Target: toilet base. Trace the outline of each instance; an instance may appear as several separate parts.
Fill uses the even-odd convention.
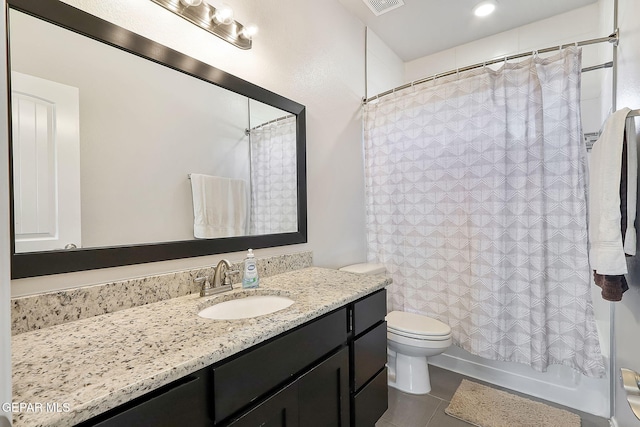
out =
[[[389,352],[388,357],[388,385],[401,391],[406,393],[419,395],[428,394],[431,390],[430,380],[428,368],[427,357],[423,356],[410,356],[393,352]]]

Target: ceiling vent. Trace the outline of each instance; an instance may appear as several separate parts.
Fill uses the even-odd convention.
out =
[[[364,2],[375,15],[379,16],[392,10],[404,5],[404,0],[363,0]]]

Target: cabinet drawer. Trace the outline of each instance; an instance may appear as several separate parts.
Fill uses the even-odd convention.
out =
[[[383,289],[370,296],[358,301],[354,305],[353,313],[354,323],[354,334],[358,335],[367,329],[384,319],[387,313],[386,310],[386,290]]]
[[[214,412],[215,422],[223,420],[262,396],[266,393],[289,380],[295,375],[334,349],[347,342],[347,309],[343,308],[263,345],[233,360],[213,368]]]
[[[355,427],[373,427],[386,410],[388,406],[387,369],[385,368],[368,384],[357,394],[354,399]]]
[[[354,343],[354,387],[356,391],[359,389],[384,367],[387,361],[387,335],[386,322],[383,322],[367,333],[358,338]]]
[[[127,426],[132,427],[145,427],[150,426],[165,427],[174,427],[180,425],[186,425],[196,427],[213,426],[207,415],[207,390],[205,378],[193,375],[182,379],[149,394],[144,396],[142,401],[135,400],[126,405],[127,409],[115,408],[114,412],[120,412],[115,415],[105,414],[80,425],[82,426],[111,427]]]

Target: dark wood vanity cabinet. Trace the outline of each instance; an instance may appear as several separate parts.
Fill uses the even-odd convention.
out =
[[[125,404],[80,425],[106,427],[138,426],[249,427],[372,427],[387,408],[386,349],[386,290],[381,290],[276,337]]]
[[[236,419],[225,425],[232,427],[254,427],[258,426],[273,427],[299,427],[298,395],[297,382],[287,386]]]
[[[278,389],[285,385],[282,391],[292,388],[297,396],[298,415],[300,419],[310,418],[308,412],[315,411],[336,414],[330,424],[299,424],[306,425],[348,426],[349,412],[349,381],[347,311],[346,306],[244,353],[218,366],[213,367],[213,386],[214,394],[213,413],[216,425],[259,426],[263,423],[252,424],[244,421],[245,415],[240,415],[239,419],[228,424],[229,419],[242,412],[248,403],[255,404],[266,398],[266,402],[257,404],[255,409],[269,426],[268,422],[278,418],[283,426],[291,410],[281,408],[270,397],[287,404],[289,399],[277,397]],[[330,394],[321,401],[311,403],[314,385]],[[342,376],[342,380],[336,382],[322,376],[333,370],[330,375]],[[268,413],[271,409],[275,411],[273,417]],[[258,415],[251,414],[251,421]]]
[[[386,291],[382,290],[353,303],[353,336],[350,343],[352,360],[352,427],[373,427],[376,422],[386,410],[388,401],[386,364],[387,360],[387,331],[385,319],[386,313]]]
[[[82,427],[94,426],[99,427],[149,427],[201,426],[206,427],[213,426],[207,408],[211,395],[207,370],[203,369],[142,396],[116,408],[78,425]]]
[[[316,366],[296,380],[262,402],[230,423],[229,426],[240,427],[272,426],[277,427],[311,427],[350,426],[349,397],[349,355],[348,348],[344,347],[335,354]]]

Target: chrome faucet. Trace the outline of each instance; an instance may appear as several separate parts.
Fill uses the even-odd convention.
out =
[[[239,273],[239,270],[231,270],[231,264],[227,259],[221,259],[216,266],[214,270],[213,284],[211,284],[206,276],[195,279],[197,283],[203,283],[200,293],[201,297],[213,295],[219,293],[228,291],[233,289],[231,280],[229,276],[232,274]]]
[[[214,272],[213,287],[216,288],[222,286],[222,281],[226,287],[226,285],[231,285],[230,280],[228,277],[228,273],[231,269],[231,263],[225,259],[220,260],[215,268]],[[221,279],[224,273],[224,280]],[[226,270],[223,274],[223,269]]]

